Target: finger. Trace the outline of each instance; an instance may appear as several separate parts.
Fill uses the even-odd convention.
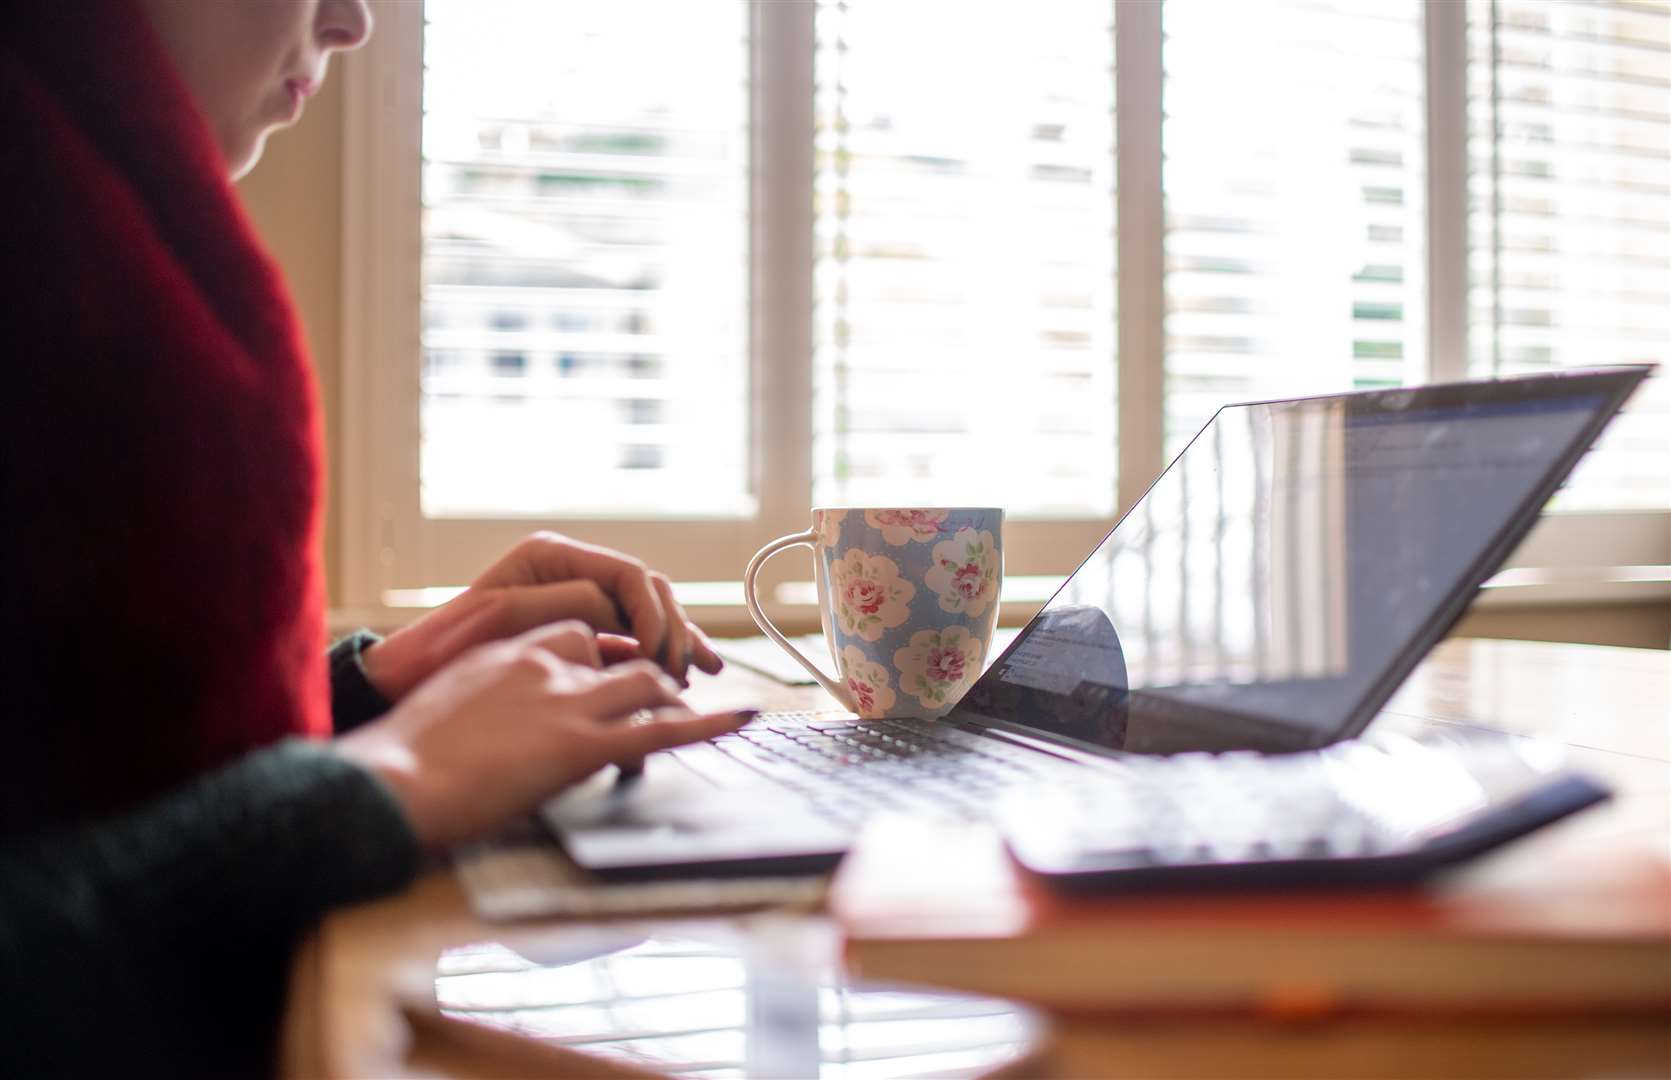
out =
[[[598,634],[596,639],[604,665],[614,665],[640,658],[641,654],[638,642],[633,638],[612,634]]]
[[[457,625],[438,637],[431,648],[431,654],[440,661],[480,643],[514,637],[534,629],[568,619],[581,620],[597,631],[621,633],[625,630],[613,601],[595,581],[573,580],[539,585],[511,586],[480,590],[478,599],[471,601],[476,610],[460,619]]]
[[[670,582],[665,575],[655,574],[658,584],[666,587],[661,590],[670,628],[676,626],[682,629],[686,636],[684,659],[687,665],[693,663],[701,670],[709,674],[718,674],[723,668],[724,664],[707,637],[688,615],[676,599]],[[681,677],[688,677],[688,671],[680,673]]]
[[[624,718],[638,710],[679,705],[679,689],[676,683],[650,661],[636,660],[607,669],[594,685],[581,696],[582,705],[590,715],[599,720],[608,721]]]
[[[577,620],[567,620],[537,628],[520,636],[519,640],[548,652],[564,660],[596,669],[603,667],[602,657],[595,635],[589,626]]]
[[[713,738],[738,729],[756,717],[759,711],[753,709],[704,714],[694,713],[681,705],[652,709],[649,716],[630,723],[607,728],[598,735],[601,747],[612,761],[640,759],[660,750]]]
[[[662,604],[660,594],[650,579],[650,572],[641,561],[611,549],[581,542],[552,532],[538,532],[518,544],[509,557],[491,569],[477,584],[494,586],[578,579],[592,580],[613,597],[620,610],[621,619],[643,646],[641,655],[652,658],[663,656],[666,645],[664,638],[669,617]]]
[[[700,670],[711,675],[718,675],[724,669],[724,662],[705,633],[693,623],[688,623],[693,635],[693,661]]]
[[[670,581],[664,574],[651,572],[650,579],[660,598],[666,619],[666,632],[665,643],[661,659],[664,669],[684,686],[688,686],[688,670],[691,658],[691,639],[686,618],[674,598]]]
[[[652,658],[662,655],[665,645],[667,618],[659,593],[651,579],[651,573],[640,561],[610,550],[567,540],[554,555],[557,565],[552,568],[561,577],[586,579],[597,583],[617,604],[632,635],[638,639],[642,647],[642,655]]]

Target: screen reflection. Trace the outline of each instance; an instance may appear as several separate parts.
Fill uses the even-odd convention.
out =
[[[959,705],[983,716],[1122,751],[1153,753],[1244,748],[1277,751],[1319,746],[1340,737],[1342,725],[1424,628],[1466,586],[1470,570],[1568,452],[1606,402],[1597,394],[1489,399],[1448,401],[1434,388],[1225,408],[1196,438]]]
[[[537,963],[498,943],[483,943],[443,952],[435,980],[437,1003],[444,1014],[494,1026],[598,1056],[679,1076],[720,1077],[792,1076],[820,1080],[862,1080],[915,1076],[983,1076],[1038,1051],[1044,1028],[1038,1016],[1024,1007],[988,998],[845,983],[832,972],[816,978],[752,960],[744,951],[696,939],[651,936],[567,963]]]

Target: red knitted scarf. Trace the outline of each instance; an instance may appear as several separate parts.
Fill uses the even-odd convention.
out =
[[[207,127],[136,4],[6,3],[0,24],[0,379],[0,702],[8,765],[0,776],[0,837],[117,810],[287,734],[329,732],[320,565],[320,422],[303,340],[281,276],[250,228]]]

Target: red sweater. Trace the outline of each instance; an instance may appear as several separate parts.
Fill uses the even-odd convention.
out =
[[[123,808],[286,735],[330,730],[322,619],[320,421],[302,335],[280,274],[252,232],[209,130],[133,0],[5,4],[0,21],[0,523],[0,708],[8,763],[0,777],[0,838]]]

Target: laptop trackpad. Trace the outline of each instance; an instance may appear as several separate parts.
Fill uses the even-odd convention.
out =
[[[606,877],[682,877],[731,874],[815,872],[833,867],[850,843],[850,832],[813,816],[800,799],[763,781],[721,788],[701,778],[666,753],[649,757],[642,776],[618,784],[611,769],[543,805],[538,814],[578,865]]]

